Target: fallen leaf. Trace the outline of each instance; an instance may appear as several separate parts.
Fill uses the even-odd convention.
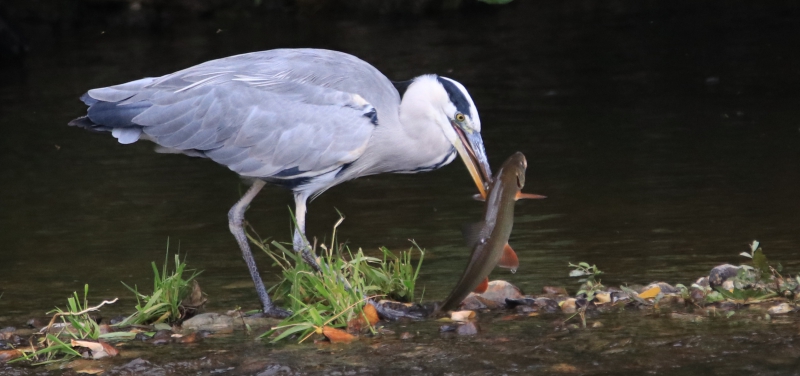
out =
[[[23,353],[19,350],[14,349],[10,350],[4,350],[0,351],[0,362],[6,362],[23,356]]]
[[[374,325],[378,323],[379,319],[378,313],[377,312],[374,306],[370,304],[368,304],[364,307],[363,311],[369,321],[370,325]]]
[[[104,342],[100,342],[80,340],[76,340],[72,339],[71,342],[71,346],[76,347],[82,347],[87,348],[91,351],[93,359],[100,359],[109,356],[115,356],[118,354],[118,350],[111,345]]]
[[[638,297],[642,299],[647,299],[654,298],[661,292],[661,288],[659,286],[655,286],[643,292],[639,294],[638,293]]]
[[[375,308],[370,304],[366,304],[362,309],[363,314],[359,314],[348,322],[347,329],[351,332],[357,333],[365,329],[369,326],[373,326],[378,323],[379,319],[378,314]]]
[[[100,368],[85,368],[87,369],[76,370],[75,372],[79,374],[85,374],[96,375],[101,374],[105,372],[105,370]]]
[[[328,326],[324,326],[322,329],[322,334],[332,343],[348,343],[356,339],[356,337],[340,329],[335,328]]]

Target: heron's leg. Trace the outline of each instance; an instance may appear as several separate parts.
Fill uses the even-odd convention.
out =
[[[229,220],[229,228],[239,245],[255,286],[256,291],[261,301],[264,315],[271,317],[285,318],[291,313],[278,307],[276,307],[272,302],[267,292],[263,282],[260,276],[243,227],[244,219],[244,213],[252,201],[265,184],[263,180],[256,180],[242,198],[231,208],[228,214]]]
[[[314,256],[311,252],[311,246],[304,239],[305,229],[306,201],[308,196],[306,194],[297,192],[295,195],[295,201],[296,207],[295,214],[295,218],[297,226],[295,229],[293,239],[293,247],[296,252],[300,252],[302,257],[306,263],[310,265],[315,271],[320,272],[321,270]]]

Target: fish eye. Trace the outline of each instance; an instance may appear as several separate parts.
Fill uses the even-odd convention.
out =
[[[461,122],[465,121],[465,115],[459,112],[460,113],[456,113],[455,118],[458,122]]]

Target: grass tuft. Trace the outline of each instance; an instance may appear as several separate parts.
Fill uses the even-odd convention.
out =
[[[275,241],[269,242],[261,239],[251,230],[248,236],[253,244],[268,254],[282,270],[284,279],[270,290],[274,298],[292,311],[293,315],[265,334],[261,337],[277,334],[271,341],[276,342],[293,335],[301,337],[301,342],[325,326],[344,329],[352,319],[364,316],[363,309],[370,299],[384,297],[405,301],[412,301],[420,268],[425,252],[414,243],[414,247],[397,255],[385,248],[381,248],[382,258],[366,256],[361,248],[354,252],[345,244],[337,243],[336,230],[343,220],[343,215],[333,228],[330,245],[312,243],[312,253],[319,254],[318,261],[323,270],[318,274],[305,263],[300,254]],[[412,254],[415,248],[420,255],[415,268],[412,260]]]
[[[137,286],[131,287],[123,282],[126,287],[135,294],[137,299],[136,312],[126,318],[117,326],[139,325],[161,323],[177,323],[184,319],[186,310],[182,303],[192,292],[192,282],[201,272],[194,270],[187,270],[185,260],[181,261],[178,254],[174,255],[174,270],[168,274],[169,244],[168,242],[166,258],[160,272],[155,262],[150,263],[154,274],[154,283],[153,292],[148,295],[140,293]]]

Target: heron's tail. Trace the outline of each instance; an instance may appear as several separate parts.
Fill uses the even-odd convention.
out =
[[[154,80],[150,77],[124,84],[110,87],[95,89],[84,94],[79,98],[88,106],[87,115],[72,120],[68,125],[86,129],[97,132],[110,132],[120,143],[127,144],[137,141],[142,134],[142,126],[134,123],[132,119],[153,105],[148,100],[130,100]]]

